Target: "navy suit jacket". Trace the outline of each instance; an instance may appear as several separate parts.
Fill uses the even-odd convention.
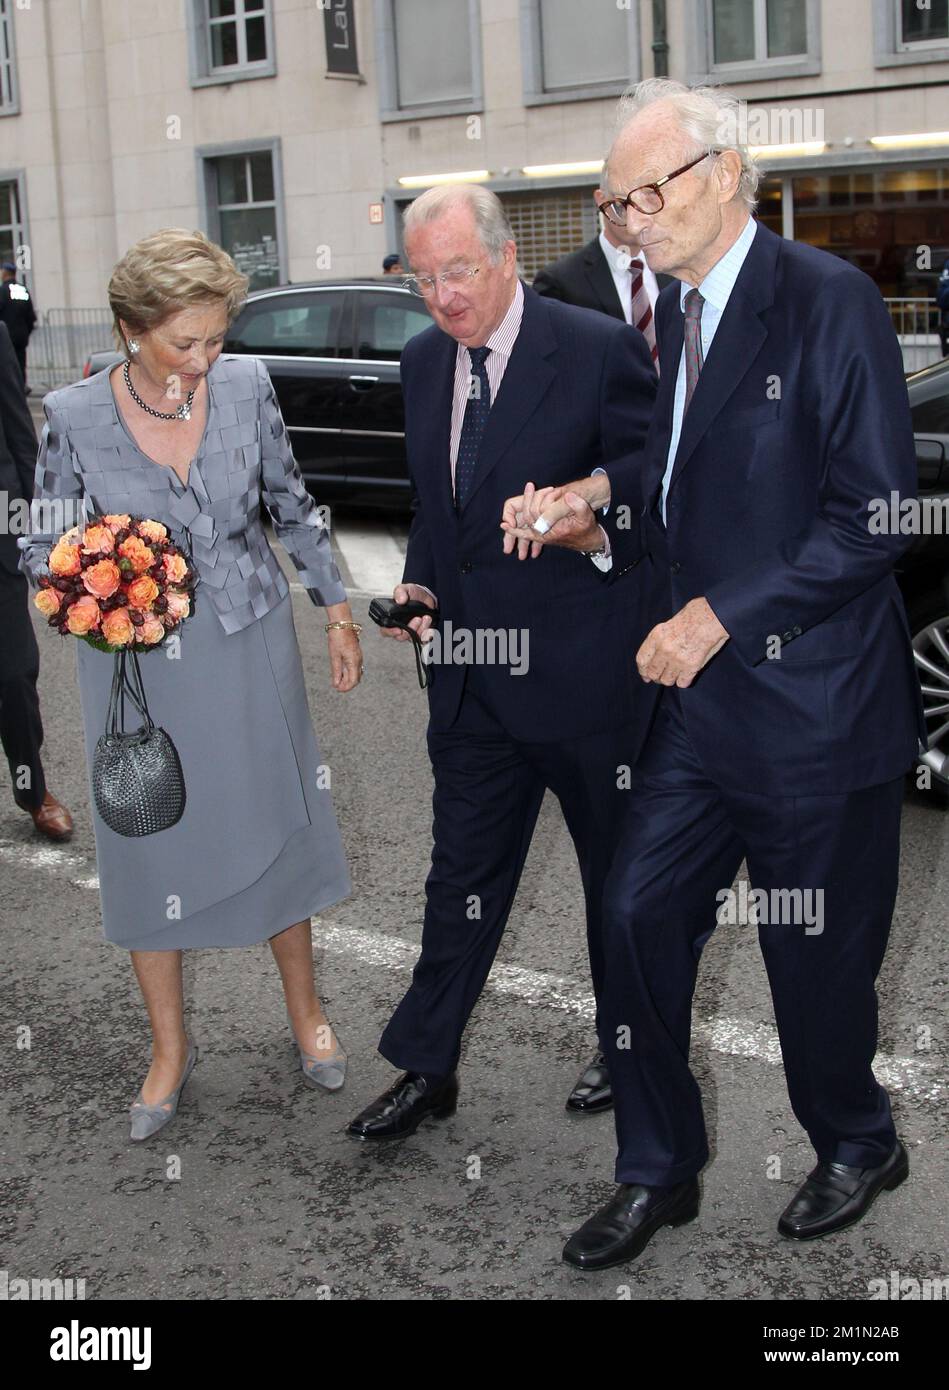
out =
[[[690,599],[704,595],[731,638],[680,696],[690,739],[708,774],[722,785],[780,795],[833,794],[879,783],[901,775],[912,763],[925,728],[906,619],[892,569],[911,537],[871,533],[869,505],[873,499],[918,495],[915,450],[900,349],[880,293],[868,276],[828,253],[783,239],[759,224],[711,346],[684,421],[668,493],[665,527],[658,504],[671,434],[675,383],[684,335],[678,284],[663,291],[656,309],[661,371],[659,394],[642,469],[612,476],[614,502],[632,501],[640,527],[624,528],[614,506],[609,517],[616,580],[646,551],[652,559],[651,624],[673,617]],[[646,564],[632,578],[642,589]]]
[[[656,379],[643,337],[636,330],[602,314],[546,300],[525,287],[523,320],[483,435],[473,485],[464,507],[456,513],[451,486],[450,429],[457,342],[434,325],[406,343],[401,359],[408,464],[417,499],[403,579],[427,586],[438,598],[441,629],[527,631],[529,667],[524,675],[512,675],[509,666],[484,665],[479,672],[494,715],[514,738],[533,742],[580,736],[635,721],[635,701],[643,701],[633,658],[641,623],[635,579],[614,591],[605,587],[590,559],[553,547],[531,561],[503,554],[500,522],[505,499],[522,493],[525,483],[561,484],[589,474],[595,467],[620,468],[627,479],[637,474],[655,397]],[[464,685],[464,666],[432,663],[429,701],[432,727],[446,730],[457,716]]]

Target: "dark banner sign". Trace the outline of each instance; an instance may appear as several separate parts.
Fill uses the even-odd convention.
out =
[[[330,0],[323,5],[327,56],[327,69],[330,74],[358,75],[358,64],[355,27],[354,0]]]

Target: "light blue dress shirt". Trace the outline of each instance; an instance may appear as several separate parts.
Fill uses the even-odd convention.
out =
[[[758,223],[750,217],[735,242],[708,273],[698,287],[705,302],[702,309],[701,330],[703,359],[707,361],[714,336],[756,232]],[[662,515],[665,522],[667,492],[675,461],[683,421],[686,389],[685,347],[683,342],[676,381],[671,437],[662,484]],[[684,313],[685,298],[693,287],[685,281],[680,284],[680,309]]]

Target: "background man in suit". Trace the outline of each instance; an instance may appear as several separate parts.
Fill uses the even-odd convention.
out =
[[[26,286],[17,281],[17,268],[13,262],[4,262],[0,268],[0,322],[5,323],[8,329],[21,375],[23,388],[26,395],[31,394],[26,382],[26,357],[29,340],[36,322],[36,315],[31,296]]]
[[[556,497],[524,539],[561,517],[561,536],[574,547],[598,532],[587,504],[609,502],[613,566],[621,574],[647,551],[655,585],[652,622],[635,658],[642,678],[656,691],[656,715],[637,769],[624,832],[603,897],[607,970],[599,1025],[613,1083],[619,1149],[614,1198],[569,1239],[563,1258],[585,1270],[633,1259],[660,1226],[691,1220],[699,1209],[698,1173],[708,1157],[700,1094],[688,1065],[691,1006],[698,960],[743,859],[765,904],[759,927],[792,1107],[817,1152],[818,1163],[779,1219],[779,1232],[800,1241],[838,1230],[861,1218],[881,1190],[897,1187],[909,1170],[884,1091],[872,1073],[878,1031],[875,980],[883,960],[897,888],[902,781],[925,734],[906,621],[891,570],[909,541],[900,534],[876,534],[874,500],[917,496],[914,445],[899,347],[881,296],[868,277],[832,255],[781,239],[751,218],[758,173],[739,141],[739,103],[727,93],[655,79],[635,88],[613,157],[617,176],[631,192],[615,209],[660,268],[683,282],[662,294],[656,321],[664,368],[641,477],[602,476],[573,486],[574,505]],[[623,529],[617,503],[634,499],[642,530]],[[539,499],[513,498],[507,513],[531,514]]]
[[[658,371],[654,313],[660,290],[673,281],[671,276],[653,274],[638,242],[627,230],[603,215],[599,234],[583,247],[538,272],[532,286],[539,294],[581,307],[595,309],[634,325],[643,332]],[[610,175],[610,155],[603,164],[603,187],[595,188],[593,196],[597,207],[618,195]]]
[[[476,635],[501,631],[518,639],[527,669],[488,662],[456,664],[443,644],[440,664],[431,663],[429,749],[435,778],[433,866],[427,881],[422,950],[410,988],[386,1028],[378,1050],[406,1073],[348,1127],[359,1139],[389,1139],[414,1130],[425,1115],[447,1115],[456,1108],[458,1059],[464,1027],[491,967],[514,897],[545,789],[557,795],[578,854],[586,901],[588,947],[595,992],[602,987],[599,903],[625,797],[622,769],[634,761],[643,730],[635,717],[635,676],[630,655],[637,623],[629,585],[605,595],[592,560],[555,552],[537,566],[514,568],[504,559],[499,524],[501,505],[530,458],[540,477],[557,483],[574,475],[578,456],[593,465],[636,472],[657,386],[643,337],[619,322],[538,297],[517,278],[515,243],[502,206],[493,193],[473,185],[429,189],[405,216],[405,251],[435,324],[408,342],[402,355],[407,455],[418,502],[397,600],[420,599],[436,610],[442,631],[434,636],[430,617],[413,620],[429,640],[447,639],[448,628]],[[577,729],[577,737],[564,741],[563,728]],[[604,550],[599,534],[589,549]]]
[[[0,322],[0,503],[5,514],[0,532],[0,742],[9,765],[15,803],[30,814],[38,831],[54,840],[68,840],[74,827],[69,813],[47,790],[40,756],[43,734],[36,684],[39,670],[39,654],[28,605],[29,588],[25,576],[19,572],[19,551],[13,521],[32,498],[37,449],[35,430],[23,392],[20,370],[6,326]]]

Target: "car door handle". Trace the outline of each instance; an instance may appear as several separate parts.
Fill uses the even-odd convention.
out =
[[[357,391],[367,391],[374,385],[378,383],[380,377],[368,375],[350,375],[348,379],[352,390]]]

